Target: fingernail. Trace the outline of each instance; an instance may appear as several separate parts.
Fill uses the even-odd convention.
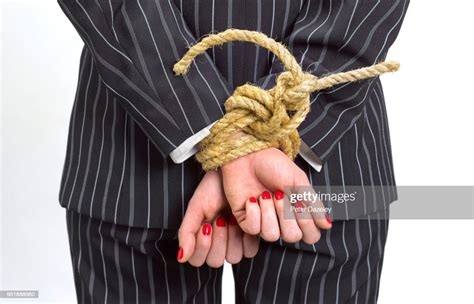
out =
[[[276,200],[280,200],[284,198],[284,192],[282,191],[276,191],[274,195]]]
[[[304,204],[302,202],[298,201],[295,203],[295,207],[298,208],[304,208]]]
[[[294,206],[297,208],[297,212],[299,213],[303,212],[303,210],[305,206],[302,202],[298,201],[299,202],[296,202]]]
[[[325,217],[328,223],[331,224],[332,224],[332,222],[328,214],[326,213],[325,212]]]
[[[270,192],[266,191],[264,191],[261,195],[262,199],[270,199],[271,197],[271,196]]]
[[[202,234],[206,236],[211,234],[212,228],[212,227],[209,223],[205,223],[207,224],[203,225],[202,230]]]
[[[251,203],[256,203],[257,201],[255,197],[250,197],[249,200]]]
[[[216,222],[217,226],[221,227],[225,227],[226,223],[226,221],[224,217],[221,216],[217,218]]]
[[[177,259],[178,261],[182,259],[184,254],[183,248],[181,247],[180,246],[177,254]]]
[[[238,223],[235,217],[233,216],[232,215],[229,219],[229,223],[232,225],[237,225]]]

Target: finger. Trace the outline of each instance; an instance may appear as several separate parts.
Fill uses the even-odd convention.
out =
[[[226,255],[227,241],[227,227],[225,218],[223,216],[219,216],[214,222],[213,228],[212,239],[212,243],[208,254],[206,260],[206,264],[214,268],[218,268],[223,266],[225,259]]]
[[[183,232],[180,230],[178,234],[179,242],[179,246],[177,256],[177,260],[179,263],[183,263],[187,262],[194,252],[196,242],[196,238],[195,234],[190,232],[190,231]]]
[[[212,224],[206,223],[201,226],[201,231],[197,233],[197,239],[195,249],[193,255],[190,257],[188,262],[195,267],[199,267],[203,265],[206,260],[212,241]]]
[[[247,233],[252,235],[256,235],[260,233],[261,225],[261,219],[260,208],[257,201],[256,197],[250,197],[246,202],[246,211],[245,216],[243,221],[239,223],[239,224],[243,231]]]
[[[243,238],[243,255],[247,258],[251,258],[255,256],[258,252],[260,242],[260,238],[257,236],[251,235],[244,233]]]
[[[331,220],[325,210],[324,204],[318,199],[314,201],[304,201],[303,203],[307,206],[311,206],[311,214],[314,221],[317,227],[323,229],[330,229],[332,226]],[[317,194],[308,179],[306,174],[301,170],[296,176],[294,181],[293,190],[294,193],[311,192],[313,198],[317,198]]]
[[[178,262],[183,263],[187,262],[189,258],[193,255],[195,249],[196,241],[196,235],[201,227],[203,220],[204,222],[205,217],[202,211],[202,209],[198,208],[198,204],[194,204],[191,199],[180,227],[178,232],[179,246],[177,258]]]
[[[306,209],[306,205],[299,201],[294,204],[295,210],[295,217],[300,228],[303,234],[303,241],[308,244],[312,245],[319,241],[321,235],[320,231],[316,225],[313,218]]]
[[[284,241],[288,243],[294,243],[301,240],[303,235],[296,220],[294,213],[289,211],[290,209],[289,200],[285,199],[285,195],[283,191],[276,191],[274,195],[274,201],[275,207],[279,221],[280,225],[281,236]]]
[[[318,227],[321,229],[328,229],[332,228],[332,221],[329,215],[326,211],[326,209],[323,203],[318,199],[317,201],[311,203],[311,206],[314,211],[315,212],[311,212],[311,214],[316,225]]]
[[[226,255],[226,261],[231,264],[235,264],[239,263],[242,259],[243,255],[243,233],[239,226],[235,217],[231,215],[228,221],[228,237]]]
[[[279,239],[280,235],[280,230],[277,216],[275,210],[275,208],[271,193],[265,190],[259,197],[259,205],[261,212],[261,232],[260,234],[263,239],[270,242],[273,242]]]

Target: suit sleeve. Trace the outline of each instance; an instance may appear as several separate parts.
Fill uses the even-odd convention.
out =
[[[167,155],[188,138],[222,116],[223,114],[222,104],[230,94],[231,88],[214,65],[210,57],[206,54],[193,63],[193,69],[185,76],[175,76],[172,70],[174,64],[196,40],[192,35],[177,7],[170,1],[159,0],[153,1],[95,0],[57,0],[60,6],[77,31],[96,62],[101,79],[108,89],[117,96],[120,102],[156,146]]]
[[[319,1],[307,0],[295,22],[292,30],[283,42],[295,56],[305,71],[320,77],[332,73],[350,70],[372,65],[384,60],[388,51],[398,34],[410,0],[399,0],[393,1],[385,0],[377,1],[373,0]],[[344,135],[355,123],[362,116],[365,105],[375,84],[380,79],[376,78],[357,82],[345,84],[319,92],[314,92],[311,96],[311,110],[306,119],[299,128],[301,138],[315,155],[324,164],[333,152],[334,148]],[[276,76],[285,69],[276,58],[272,65],[271,73],[257,81],[258,85],[270,89],[275,83]]]

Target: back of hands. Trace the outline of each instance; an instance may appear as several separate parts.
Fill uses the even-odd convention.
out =
[[[275,148],[268,148],[236,159],[222,166],[219,170],[207,172],[196,189],[189,203],[178,234],[180,246],[178,250],[177,260],[181,263],[188,262],[197,268],[205,263],[212,267],[220,267],[227,261],[232,264],[239,263],[244,256],[248,258],[254,257],[258,251],[260,238],[271,243],[281,238],[286,242],[291,243],[302,241],[309,244],[317,243],[320,238],[322,229],[331,229],[331,222],[328,216],[320,213],[314,213],[311,218],[303,217],[299,213],[288,212],[284,213],[284,208],[289,208],[289,200],[283,198],[290,193],[284,193],[281,189],[290,189],[301,186],[311,186],[307,176],[296,164],[281,151]]]

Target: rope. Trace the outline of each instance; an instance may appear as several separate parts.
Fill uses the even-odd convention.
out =
[[[217,34],[209,35],[190,48],[184,56],[172,67],[176,75],[186,74],[194,58],[205,52],[209,48],[229,42],[234,41],[252,42],[274,53],[282,62],[287,70],[278,75],[275,86],[271,90],[266,90],[251,84],[245,84],[238,87],[225,103],[226,114],[213,125],[208,136],[200,144],[200,151],[195,155],[205,171],[216,169],[226,163],[245,155],[270,147],[280,148],[290,159],[296,158],[300,145],[300,139],[297,128],[304,120],[310,110],[310,97],[311,93],[329,88],[343,83],[356,81],[378,76],[385,73],[397,71],[400,67],[397,62],[389,61],[350,71],[333,74],[323,78],[319,78],[309,73],[304,72],[294,57],[285,46],[262,33],[253,31],[236,29],[229,29]],[[238,138],[234,135],[239,131],[243,131],[244,135]]]

